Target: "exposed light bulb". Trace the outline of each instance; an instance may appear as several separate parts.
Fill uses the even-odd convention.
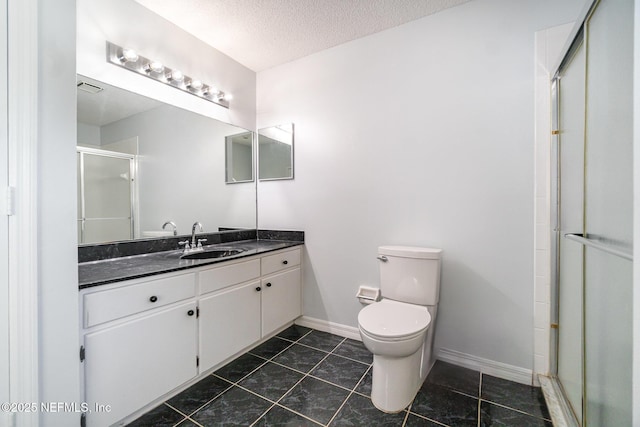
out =
[[[178,82],[178,83],[183,81],[184,79],[184,75],[181,71],[177,70],[173,70],[167,77],[168,80]]]
[[[223,93],[222,95],[222,99],[229,101],[233,99],[233,95],[229,93]]]
[[[202,81],[198,80],[191,80],[188,85],[189,88],[197,91],[198,90],[202,89],[203,85]]]
[[[165,67],[164,66],[161,62],[156,61],[152,61],[145,66],[145,71],[148,72],[161,73],[163,72]]]
[[[130,62],[136,62],[139,58],[138,54],[132,49],[128,49],[126,48],[122,50],[122,55],[120,59],[123,63]]]

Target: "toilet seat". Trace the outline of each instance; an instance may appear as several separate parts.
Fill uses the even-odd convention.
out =
[[[361,331],[378,340],[391,341],[407,340],[423,333],[429,325],[431,321],[431,317],[426,307],[384,299],[381,301],[370,305],[362,309],[358,315],[358,321]]]

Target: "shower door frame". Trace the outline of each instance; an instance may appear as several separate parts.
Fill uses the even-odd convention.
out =
[[[129,214],[130,230],[130,239],[135,239],[135,234],[137,203],[136,187],[137,169],[136,155],[132,154],[111,151],[81,146],[77,146],[77,152],[80,157],[80,163],[79,167],[80,171],[79,180],[81,201],[79,200],[81,212],[78,222],[80,222],[80,227],[79,244],[95,244],[100,242],[85,243],[84,240],[86,216],[85,213],[85,187],[84,164],[84,155],[87,154],[120,159],[125,160],[129,160],[129,178],[130,210]]]
[[[550,268],[551,274],[550,315],[549,370],[552,387],[558,399],[559,408],[563,414],[568,426],[572,427],[587,424],[586,387],[587,387],[586,366],[582,366],[582,407],[572,409],[558,375],[559,347],[559,329],[560,307],[559,303],[560,259],[560,240],[564,238],[576,241],[583,245],[583,264],[584,262],[584,248],[592,247],[628,260],[634,261],[632,254],[596,243],[577,235],[562,236],[560,220],[561,206],[560,126],[560,91],[562,74],[580,48],[584,48],[588,55],[588,21],[602,0],[591,0],[585,6],[574,27],[562,52],[556,67],[551,70],[551,127],[552,131],[550,157],[550,188],[551,246]],[[583,281],[582,307],[582,342],[583,364],[585,359],[585,298]],[[573,410],[581,411],[583,423],[579,423],[574,415]]]

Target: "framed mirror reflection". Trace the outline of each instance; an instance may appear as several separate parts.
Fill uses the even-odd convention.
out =
[[[253,142],[253,132],[248,131],[236,135],[232,135],[225,137],[226,179],[226,183],[231,184],[250,182],[254,181]]]
[[[258,157],[259,171],[258,176],[260,181],[294,179],[294,123],[289,123],[260,129],[258,131]]]

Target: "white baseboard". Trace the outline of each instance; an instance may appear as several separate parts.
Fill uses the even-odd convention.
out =
[[[340,324],[306,316],[302,316],[295,320],[295,324],[334,334],[340,336],[356,340],[361,341],[360,334],[358,328]]]
[[[487,359],[453,350],[441,348],[436,350],[435,355],[437,359],[457,365],[479,371],[485,374],[512,381],[528,385],[533,385],[533,374],[532,370],[519,367]]]
[[[531,385],[534,383],[532,370],[518,367],[449,349],[441,348],[436,350],[435,357],[440,360],[460,366],[476,370],[489,375],[524,384]],[[302,316],[295,320],[295,324],[334,334],[340,336],[356,340],[361,341],[360,334],[358,328],[306,316]]]
[[[518,367],[464,353],[448,349],[443,348],[436,350],[435,357],[440,360],[460,366],[476,370],[489,375],[516,382],[529,385],[533,385],[533,374],[532,370]],[[334,334],[340,336],[356,340],[361,341],[360,334],[358,328],[306,316],[302,316],[295,320],[295,324]]]

